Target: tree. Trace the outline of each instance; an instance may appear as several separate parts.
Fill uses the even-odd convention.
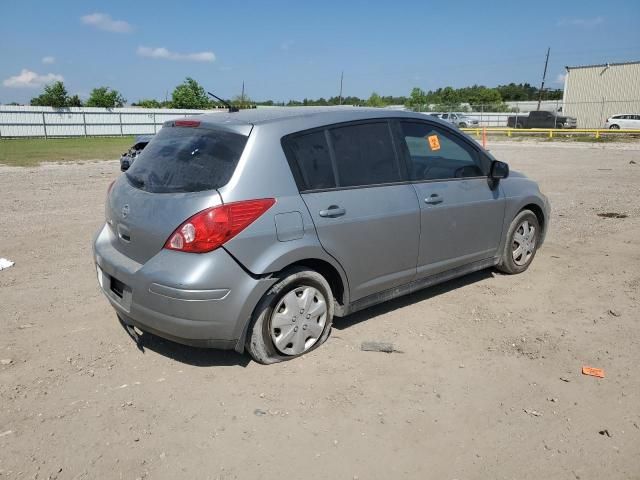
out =
[[[188,109],[204,109],[209,107],[210,105],[209,99],[205,90],[198,82],[188,76],[184,82],[176,87],[172,93],[172,104],[173,108]]]
[[[86,106],[91,107],[113,108],[118,107],[122,107],[126,101],[120,93],[116,90],[104,86],[102,87],[94,88],[91,92],[89,98],[86,103]]]
[[[144,108],[161,108],[162,106],[160,102],[154,99],[143,99],[138,101],[135,105],[136,106]]]
[[[240,108],[245,108],[253,104],[254,103],[249,96],[245,92],[244,96],[242,95],[237,95],[232,98],[230,102],[233,106],[236,106]],[[215,104],[218,105],[220,104]]]
[[[416,110],[420,111],[427,102],[427,95],[425,91],[417,87],[414,87],[411,92],[409,97],[406,103],[406,106]]]
[[[50,106],[56,108],[62,108],[70,106],[68,93],[62,81],[57,81],[49,85],[45,85],[43,93],[37,97],[32,98],[30,102],[31,106]]]
[[[70,107],[80,107],[84,106],[79,96],[77,94],[67,98],[67,106]]]
[[[378,93],[374,92],[373,92],[367,101],[367,106],[374,107],[382,107],[385,105],[382,99]]]

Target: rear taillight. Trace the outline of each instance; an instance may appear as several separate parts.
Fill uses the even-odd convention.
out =
[[[190,218],[177,228],[165,243],[164,248],[179,251],[195,253],[203,253],[211,251],[219,247],[242,231],[257,219],[275,203],[275,199],[269,198],[231,203],[203,210]]]

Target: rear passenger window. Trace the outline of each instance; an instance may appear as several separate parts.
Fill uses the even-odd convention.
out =
[[[462,140],[444,130],[429,124],[401,122],[402,133],[410,156],[410,173],[412,180],[436,180],[484,176],[483,169],[476,151]]]
[[[344,187],[378,184],[396,182],[402,180],[399,164],[394,151],[390,130],[387,122],[371,123],[334,128],[329,131],[334,152],[337,170],[337,179],[339,186]]]
[[[333,188],[336,186],[329,152],[324,131],[318,131],[316,132],[294,137],[287,139],[287,145],[297,164],[302,179],[303,185],[300,186],[302,190],[309,190],[329,188]]]

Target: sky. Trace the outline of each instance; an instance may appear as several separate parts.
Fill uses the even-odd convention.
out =
[[[414,86],[427,90],[446,86],[461,87],[475,84],[491,86],[513,82],[540,83],[547,46],[551,48],[547,84],[550,88],[562,88],[564,66],[640,61],[640,0],[618,0],[611,9],[600,1],[582,0],[516,2],[512,1],[331,1],[171,1],[34,1],[5,1],[0,7],[0,103],[25,102],[38,95],[46,83],[62,79],[69,92],[86,99],[93,87],[106,86],[119,90],[130,103],[145,98],[163,99],[189,75],[223,99],[239,95],[244,80],[248,97],[257,100],[287,101],[291,99],[330,97],[339,93],[340,73],[344,71],[343,94],[367,98],[374,91],[382,95],[408,95]]]

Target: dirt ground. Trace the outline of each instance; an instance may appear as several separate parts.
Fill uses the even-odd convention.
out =
[[[152,336],[142,353],[128,338],[98,287],[90,249],[91,237],[102,223],[106,186],[118,173],[118,162],[42,166],[34,169],[0,167],[0,256],[17,262],[0,275],[0,479],[188,478],[217,479],[329,478],[334,479],[640,479],[640,145],[553,145],[490,143],[492,153],[540,182],[552,202],[553,212],[548,240],[527,272],[515,277],[485,271],[339,320],[327,344],[306,357],[266,368],[239,354],[187,348]],[[359,345],[365,340],[393,342],[400,353],[362,352]],[[581,375],[582,365],[604,368],[605,379]],[[597,213],[622,212],[627,218],[600,218]]]

